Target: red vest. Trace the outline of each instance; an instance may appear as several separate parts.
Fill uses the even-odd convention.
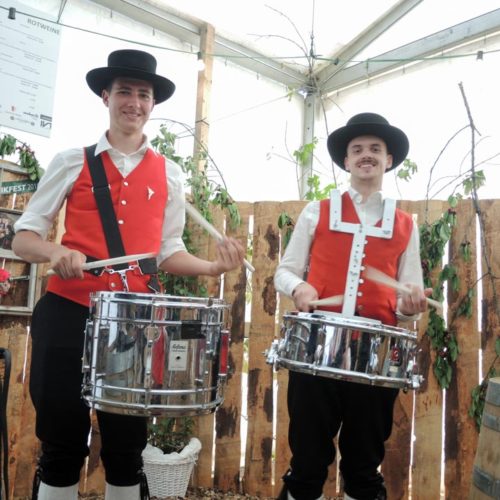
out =
[[[160,249],[165,208],[168,193],[164,158],[148,149],[143,159],[127,177],[123,177],[111,160],[107,152],[101,154],[108,181],[110,185],[112,200],[126,254],[158,253]],[[88,256],[92,256],[99,260],[110,258],[99,214],[92,189],[92,182],[86,158],[83,167],[67,199],[65,222],[65,233],[61,242],[65,246],[78,250]],[[88,307],[90,293],[98,291],[120,291],[124,288],[118,274],[103,273],[99,278],[89,273],[84,273],[84,279],[75,279],[63,280],[57,276],[53,276],[49,279],[47,290]],[[149,277],[141,275],[139,269],[126,273],[130,292],[149,292],[147,285]]]
[[[320,212],[319,219],[311,249],[310,262],[310,268],[307,280],[318,292],[320,298],[344,294],[353,237],[350,233],[329,230],[330,200],[322,200],[320,204]],[[371,265],[393,278],[397,277],[398,266],[400,257],[406,249],[413,229],[413,222],[410,215],[396,208],[393,235],[390,239],[367,236],[362,265]],[[355,313],[360,316],[380,320],[383,324],[395,325],[397,321],[395,316],[396,304],[396,291],[364,278],[361,272],[358,292]],[[345,192],[342,196],[342,221],[356,224],[360,222],[349,193]],[[323,309],[341,312],[342,306]],[[381,220],[375,225],[380,228]]]

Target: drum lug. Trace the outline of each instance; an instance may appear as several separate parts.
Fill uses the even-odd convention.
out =
[[[278,339],[274,339],[269,349],[265,350],[263,353],[266,357],[266,363],[272,365],[274,365],[274,367],[277,371],[279,368],[278,359],[278,355],[279,345],[280,343]]]
[[[321,364],[323,353],[323,347],[320,343],[319,345],[317,345],[314,355],[314,360],[315,364]]]
[[[414,374],[411,378],[412,384],[412,389],[419,389],[424,380],[424,378],[423,376],[418,374]]]

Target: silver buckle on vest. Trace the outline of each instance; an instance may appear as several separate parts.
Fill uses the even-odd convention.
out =
[[[128,292],[129,290],[128,282],[126,273],[129,271],[132,271],[139,268],[139,264],[134,264],[125,269],[116,270],[111,268],[104,268],[103,272],[106,272],[110,274],[119,274],[119,276],[121,280],[124,291]]]

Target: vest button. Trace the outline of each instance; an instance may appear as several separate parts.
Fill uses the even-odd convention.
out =
[[[119,225],[124,224],[124,221],[120,219],[119,221],[118,219],[118,224],[121,224]]]
[[[115,283],[112,283],[110,284],[111,288],[115,288],[116,287]]]
[[[357,295],[357,296],[362,297],[363,295],[363,293],[362,292],[358,292]]]
[[[123,184],[124,186],[128,186],[129,185],[127,181],[124,181]]]
[[[121,203],[122,205],[126,205],[127,203],[127,201],[126,200],[122,200]]]
[[[359,311],[363,310],[364,306],[362,305],[360,305],[357,307],[358,311]]]

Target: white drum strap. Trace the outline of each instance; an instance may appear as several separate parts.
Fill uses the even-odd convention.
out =
[[[330,193],[330,213],[329,230],[353,234],[353,239],[344,293],[344,300],[343,304],[342,315],[350,317],[355,316],[356,300],[360,292],[358,292],[361,271],[364,270],[363,259],[365,257],[364,248],[367,243],[366,236],[388,239],[392,238],[393,232],[396,204],[395,200],[389,199],[385,199],[381,227],[369,226],[362,224],[349,223],[342,221],[342,198],[339,190],[332,190]]]

